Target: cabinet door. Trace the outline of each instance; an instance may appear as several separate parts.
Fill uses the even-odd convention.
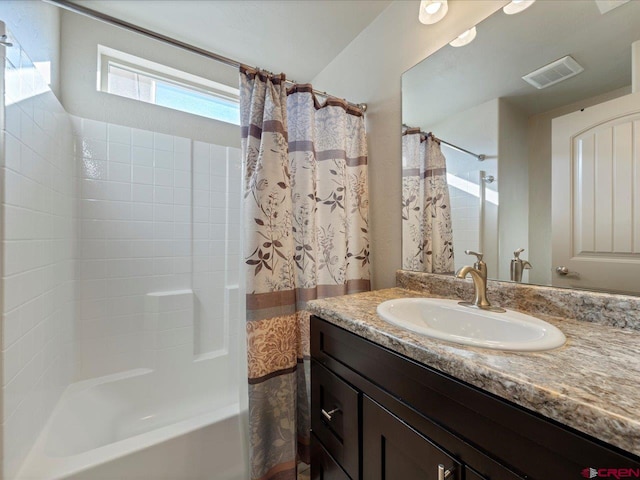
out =
[[[335,460],[328,453],[314,435],[312,435],[311,442],[311,450],[312,454],[311,463],[311,480],[350,480],[349,476],[345,473]]]
[[[437,446],[366,396],[363,399],[363,478],[367,480],[399,479],[406,480],[461,480],[461,465]],[[446,476],[439,474],[439,465],[452,472]]]

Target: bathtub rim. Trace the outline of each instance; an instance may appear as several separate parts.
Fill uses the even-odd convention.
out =
[[[56,416],[69,397],[95,386],[154,373],[152,369],[141,368],[85,380],[71,384],[64,391],[16,476],[17,479],[32,480],[57,480],[81,473],[103,463],[110,462],[180,436],[185,435],[214,424],[235,417],[241,418],[243,413],[238,402],[158,428],[83,452],[66,456],[53,456],[46,453],[46,447],[49,435]]]

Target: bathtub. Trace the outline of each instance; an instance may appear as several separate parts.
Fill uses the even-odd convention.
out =
[[[219,378],[227,363],[211,361],[193,362],[190,368],[163,372],[140,369],[74,383],[66,389],[17,476],[17,480],[51,480],[55,479],[92,480],[154,480],[163,479],[246,480],[246,449],[243,433],[243,417],[238,403],[237,390],[216,391],[213,380]]]

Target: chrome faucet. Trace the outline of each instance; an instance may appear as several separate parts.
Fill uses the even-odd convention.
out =
[[[469,250],[465,250],[466,255],[475,255],[477,259],[473,266],[465,266],[459,269],[455,274],[456,278],[463,279],[467,277],[467,275],[471,275],[474,285],[475,292],[473,302],[459,302],[459,304],[464,306],[497,312],[507,312],[502,308],[492,306],[486,297],[487,281],[487,268],[486,264],[483,260],[483,253],[474,252]]]
[[[510,268],[510,275],[511,281],[521,282],[522,280],[523,271],[527,269],[533,269],[531,263],[526,260],[520,259],[519,255],[525,250],[522,248],[518,248],[514,253],[514,257],[511,261]]]

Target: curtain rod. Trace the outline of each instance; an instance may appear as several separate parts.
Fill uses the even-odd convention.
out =
[[[472,156],[478,159],[478,161],[483,161],[486,159],[486,155],[482,154],[477,154],[458,146],[444,140],[436,136],[431,133],[420,131],[420,134],[427,136],[431,136],[433,139],[454,149]],[[403,127],[408,129],[412,128],[403,123]]]
[[[218,54],[161,34],[89,8],[73,3],[68,0],[42,0],[45,2],[72,12],[76,13],[146,36],[167,44],[236,68],[244,68],[265,71],[244,64],[238,61]],[[358,104],[346,102],[351,106],[361,109],[365,113],[367,109],[367,103],[362,103]],[[313,93],[319,95],[330,97],[328,93],[314,89]],[[287,84],[295,85],[295,81],[285,80]]]

